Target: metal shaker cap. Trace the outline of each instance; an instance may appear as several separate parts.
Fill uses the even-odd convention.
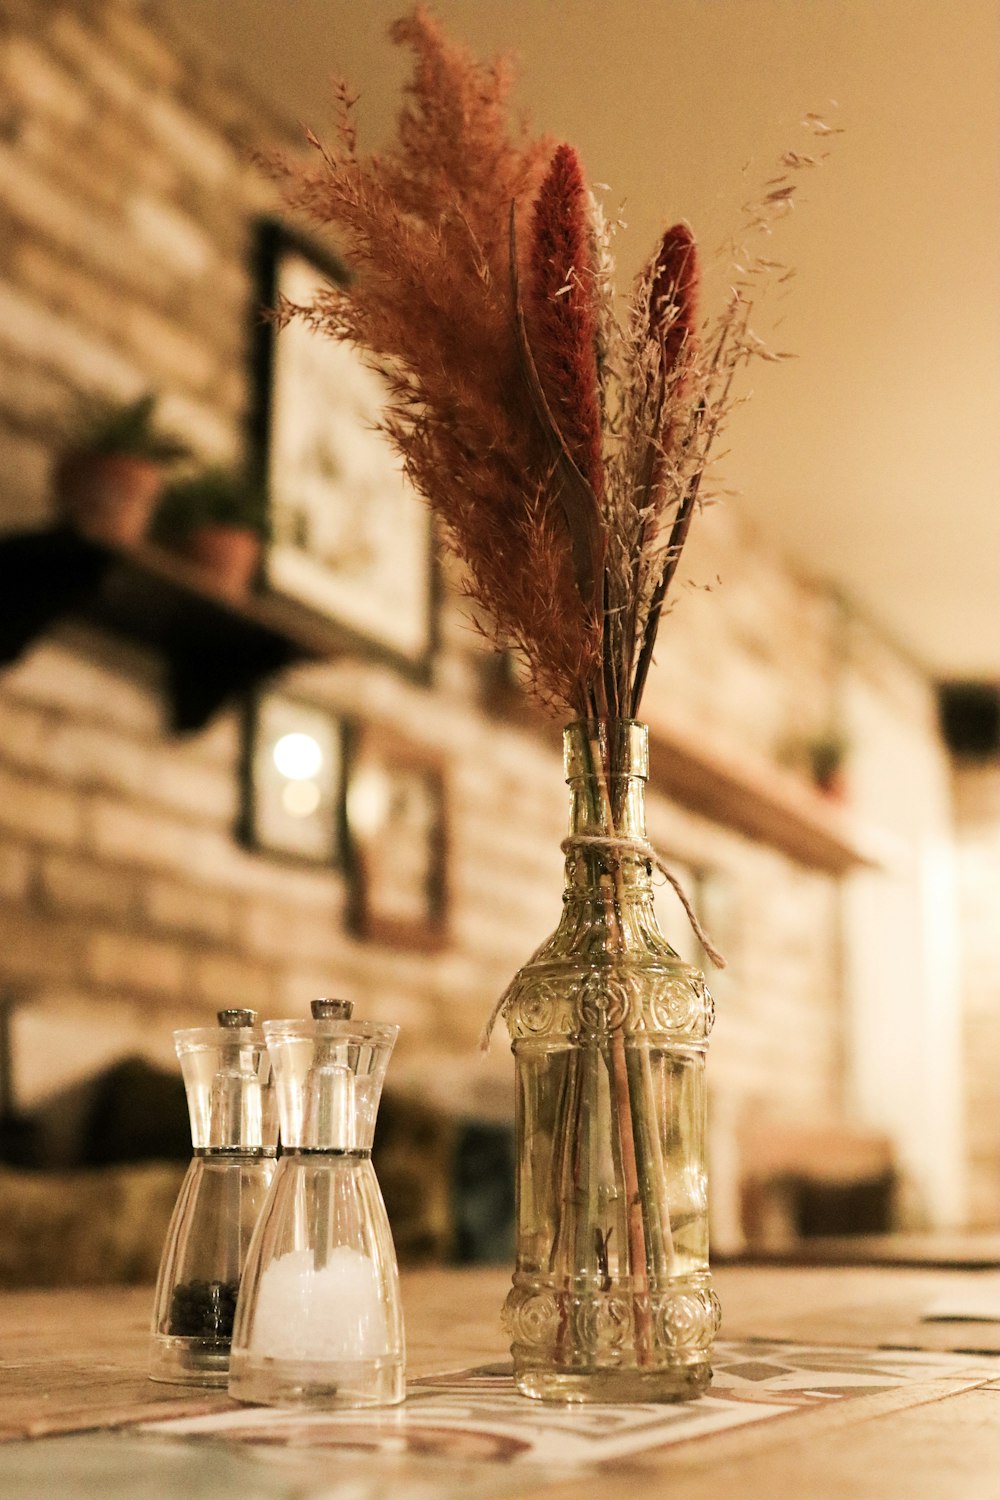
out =
[[[313,1018],[317,1020],[339,1019],[344,1020],[351,1018],[353,1010],[353,1002],[346,1000],[329,997],[319,997],[311,1001],[311,1013]]]

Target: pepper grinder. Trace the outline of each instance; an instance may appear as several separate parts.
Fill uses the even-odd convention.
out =
[[[267,1022],[263,1027],[274,1068],[283,1151],[247,1257],[234,1324],[229,1391],[237,1400],[275,1405],[356,1407],[398,1404],[404,1397],[404,1339],[396,1258],[386,1211],[371,1160],[371,1146],[383,1079],[399,1027],[351,1020],[351,1003],[325,998],[312,1002],[312,1020]]]
[[[218,1026],[175,1031],[174,1038],[186,1089],[194,1151],[172,1215],[160,1265],[153,1313],[150,1375],[153,1380],[224,1387],[227,1381],[234,1313],[244,1260],[275,1169],[277,1125],[271,1065],[264,1037],[251,1010],[233,1008],[218,1012]]]

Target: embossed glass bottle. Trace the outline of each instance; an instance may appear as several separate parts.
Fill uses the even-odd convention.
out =
[[[708,1269],[704,1061],[714,1008],[701,975],[670,949],[654,915],[651,863],[642,849],[648,755],[646,726],[624,720],[569,725],[563,738],[571,804],[563,917],[556,931],[514,979],[504,1009],[516,1062],[517,1195],[517,1259],[503,1318],[511,1337],[516,1385],[526,1396],[561,1401],[657,1401],[685,1399],[705,1389],[711,1377],[710,1354],[719,1312]]]

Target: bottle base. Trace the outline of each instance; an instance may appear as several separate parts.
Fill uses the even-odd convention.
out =
[[[229,1380],[230,1341],[180,1336],[153,1335],[148,1378],[158,1382],[188,1384],[225,1388]]]
[[[614,1368],[574,1371],[534,1368],[514,1369],[515,1387],[523,1395],[539,1401],[565,1403],[672,1403],[695,1399],[708,1388],[712,1377],[711,1365],[706,1361],[663,1369]]]
[[[234,1355],[230,1363],[229,1393],[236,1400],[253,1404],[329,1409],[346,1409],[398,1405],[405,1397],[404,1363],[402,1359],[386,1357],[362,1361],[322,1362],[273,1359],[243,1353]]]
[[[720,1308],[707,1269],[697,1269],[636,1290],[626,1277],[608,1290],[585,1284],[562,1288],[517,1271],[502,1312],[502,1322],[511,1335],[515,1385],[521,1393],[535,1399],[554,1402],[649,1403],[678,1402],[696,1398],[706,1390],[712,1378],[711,1357],[713,1340],[720,1324]]]

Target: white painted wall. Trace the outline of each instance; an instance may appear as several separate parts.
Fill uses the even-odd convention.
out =
[[[928,686],[883,657],[880,666],[895,679],[874,681],[869,662],[848,672],[843,709],[852,744],[851,789],[858,816],[876,826],[884,837],[886,861],[882,869],[854,874],[844,883],[845,980],[848,1102],[859,1120],[887,1130],[894,1139],[905,1182],[901,1211],[911,1227],[957,1227],[965,1217],[965,1190],[963,1176],[961,1026],[956,884],[951,826],[949,766],[946,753],[926,729],[934,704]]]

